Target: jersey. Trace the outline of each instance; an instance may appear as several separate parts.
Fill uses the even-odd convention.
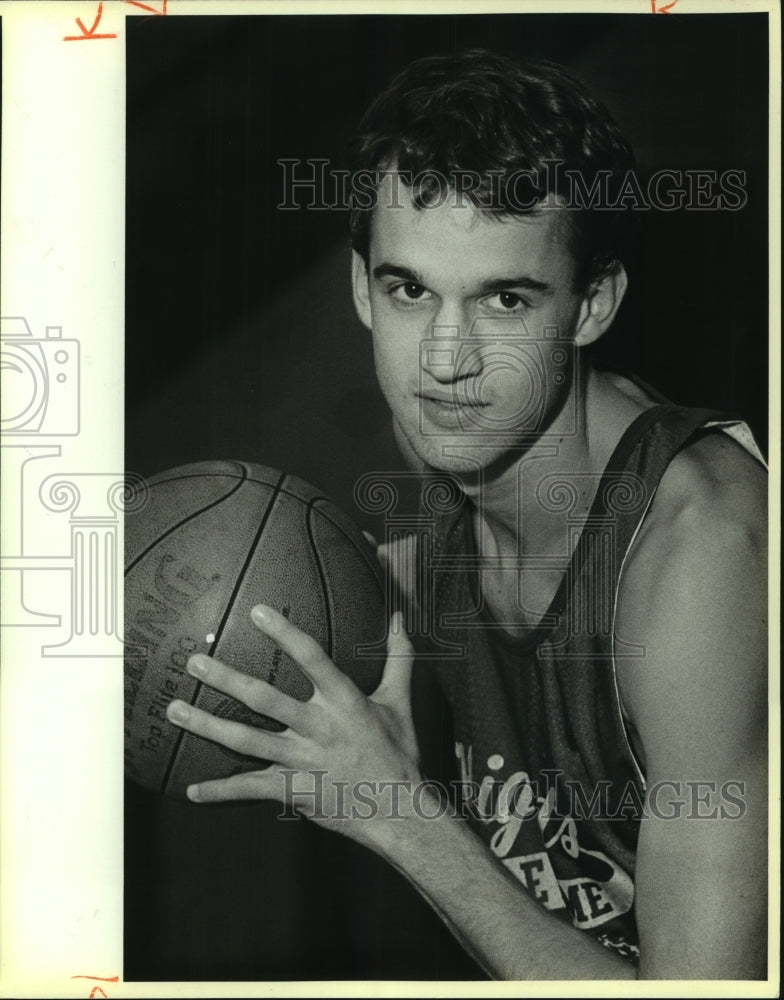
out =
[[[468,503],[434,521],[432,556],[434,634],[442,650],[435,664],[453,714],[455,749],[460,768],[461,810],[502,864],[541,905],[636,964],[640,945],[634,916],[634,877],[637,839],[646,808],[646,779],[630,742],[616,679],[618,657],[644,657],[644,648],[614,634],[614,611],[624,562],[672,457],[694,436],[720,426],[760,458],[747,427],[711,411],[687,409],[662,402],[643,412],[625,431],[602,474],[596,476],[594,500],[587,518],[571,523],[569,512],[584,484],[567,475],[546,477],[540,484],[540,502],[565,516],[571,558],[549,609],[529,634],[513,636],[485,609],[481,589],[481,564]]]

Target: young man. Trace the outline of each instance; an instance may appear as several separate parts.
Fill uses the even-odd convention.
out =
[[[313,697],[303,704],[206,656],[193,657],[188,669],[201,680],[287,727],[279,734],[228,722],[176,701],[168,709],[173,723],[271,764],[262,770],[190,787],[194,802],[270,797],[292,802],[318,822],[364,843],[407,875],[491,976],[504,979],[757,978],[765,976],[766,881],[765,478],[742,427],[720,415],[674,407],[638,381],[594,365],[587,350],[612,324],[627,284],[621,253],[632,155],[608,114],[563,70],[545,63],[517,64],[494,54],[470,51],[461,57],[424,59],[405,70],[367,112],[356,141],[353,288],[358,315],[372,333],[376,369],[402,451],[413,468],[440,483],[448,472],[459,486],[454,500],[436,519],[427,559],[434,571],[420,604],[433,603],[437,642],[453,651],[438,664],[453,711],[457,754],[464,778],[464,808],[446,811],[420,773],[408,692],[414,652],[398,612],[392,617],[385,677],[372,697],[364,697],[316,644],[271,608],[256,607],[253,621],[296,660],[315,685]],[[319,811],[314,810],[314,771],[327,772]],[[401,576],[405,552],[383,552]],[[367,810],[368,781],[375,783],[378,808]]]

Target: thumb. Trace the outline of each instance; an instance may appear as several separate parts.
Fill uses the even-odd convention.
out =
[[[374,700],[389,704],[402,702],[408,706],[410,699],[411,679],[415,654],[414,648],[405,630],[403,614],[398,610],[391,617],[387,642],[387,659],[381,681],[373,696]]]
[[[380,562],[390,575],[392,583],[397,588],[403,600],[413,604],[417,599],[417,582],[419,575],[419,567],[417,559],[417,548],[416,535],[408,534],[392,542],[380,544],[377,553]]]

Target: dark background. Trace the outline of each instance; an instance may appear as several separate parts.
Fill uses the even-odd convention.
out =
[[[746,417],[764,447],[767,409],[767,19],[766,15],[622,15],[340,16],[127,18],[126,468],[145,476],[193,460],[237,458],[284,468],[318,485],[357,517],[351,494],[356,477],[367,471],[401,468],[373,372],[369,336],[353,314],[348,277],[350,255],[345,211],[283,211],[280,157],[327,158],[340,167],[343,147],[365,105],[401,66],[419,56],[477,45],[556,59],[575,70],[612,112],[636,149],[641,175],[660,169],[747,170],[749,202],[742,211],[647,211],[628,268],[632,284],[615,326],[600,346],[607,359],[631,368],[678,403],[724,408]],[[462,979],[481,975],[402,877],[356,845],[304,822],[277,823],[278,805],[267,803],[202,809],[156,798],[129,785],[126,790],[125,979]],[[424,671],[417,671],[420,729],[431,772],[442,772],[440,703]]]

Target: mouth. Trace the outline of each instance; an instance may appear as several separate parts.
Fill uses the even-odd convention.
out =
[[[417,398],[445,410],[482,410],[489,404],[477,398],[469,398],[464,395],[460,395],[429,390],[416,392]]]
[[[460,433],[475,430],[480,426],[483,418],[479,416],[489,405],[478,398],[471,398],[463,392],[446,392],[442,390],[425,389],[416,392],[422,428],[436,428],[437,432]]]

